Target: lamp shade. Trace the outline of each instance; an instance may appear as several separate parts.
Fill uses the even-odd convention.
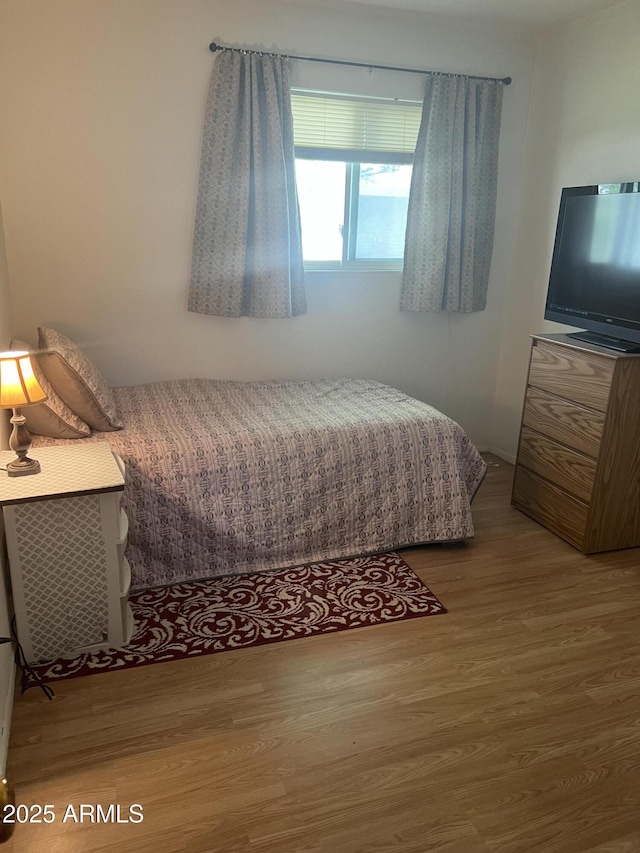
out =
[[[18,408],[38,403],[46,400],[47,396],[39,384],[34,374],[29,353],[25,351],[10,351],[8,352],[0,352],[0,408]]]

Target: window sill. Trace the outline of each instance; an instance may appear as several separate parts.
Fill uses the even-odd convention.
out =
[[[346,264],[319,261],[317,262],[306,262],[304,265],[305,272],[330,272],[334,273],[369,272],[402,272],[403,268],[403,261],[366,261],[350,262]]]

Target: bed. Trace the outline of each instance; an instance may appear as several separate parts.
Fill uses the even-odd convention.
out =
[[[407,545],[464,540],[474,535],[470,502],[485,473],[485,463],[461,427],[434,408],[376,381],[349,379],[270,382],[239,382],[193,379],[110,389],[123,429],[109,432],[93,431],[89,437],[63,440],[77,442],[107,441],[128,466],[123,502],[129,517],[129,558],[133,574],[133,588],[139,589],[214,576],[262,571],[318,561],[382,552]],[[34,436],[34,446],[61,442],[57,439]]]

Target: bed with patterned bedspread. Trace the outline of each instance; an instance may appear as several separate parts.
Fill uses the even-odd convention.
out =
[[[413,544],[461,540],[474,536],[470,502],[485,473],[485,463],[461,427],[439,411],[388,386],[370,380],[328,379],[307,381],[239,382],[208,380],[180,380],[111,389],[124,429],[114,432],[97,432],[72,442],[107,441],[127,465],[124,505],[129,517],[129,556],[135,589],[221,575],[254,572],[343,557],[375,553]],[[61,442],[35,436],[37,445]]]

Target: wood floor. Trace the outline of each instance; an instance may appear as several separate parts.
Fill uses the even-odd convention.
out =
[[[474,503],[476,539],[466,545],[430,546],[400,552],[448,608],[449,614],[57,683],[54,702],[32,689],[16,700],[8,764],[18,803],[53,804],[56,818],[51,825],[20,825],[3,849],[36,853],[119,851],[166,853],[369,853],[441,851],[445,853],[635,853],[640,850],[640,549],[585,557],[508,505],[512,467],[495,459]],[[142,823],[83,824],[62,820],[67,806],[120,804],[123,821],[131,804],[143,805]]]

